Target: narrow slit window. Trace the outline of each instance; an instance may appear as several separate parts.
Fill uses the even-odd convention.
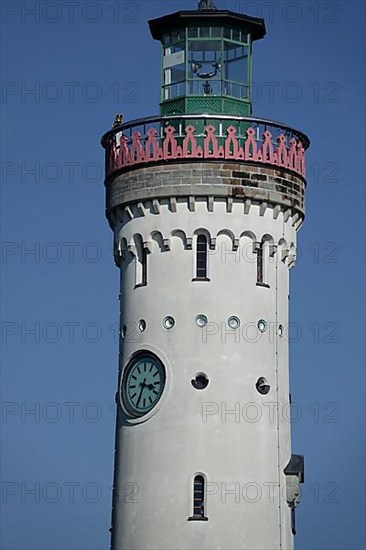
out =
[[[267,282],[268,273],[267,272],[269,261],[269,243],[266,241],[262,241],[259,246],[257,253],[257,285],[263,287],[270,288],[270,286]]]
[[[196,276],[197,279],[207,279],[207,247],[208,249],[207,237],[204,235],[198,235],[197,240],[197,253]]]
[[[264,249],[263,242],[262,242],[259,247],[257,251],[257,284],[264,284]]]
[[[205,514],[205,481],[203,475],[196,475],[194,479],[193,486],[193,516],[190,517],[189,520],[196,520],[207,521],[207,518]]]
[[[147,285],[147,251],[145,250],[142,240],[137,243],[136,271],[136,286],[142,286]]]
[[[141,256],[141,270],[142,280],[141,284],[146,285],[147,283],[147,252],[145,248],[143,246]]]

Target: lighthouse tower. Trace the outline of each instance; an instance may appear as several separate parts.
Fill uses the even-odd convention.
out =
[[[296,260],[296,234],[304,219],[305,153],[310,141],[304,134],[283,124],[252,117],[251,93],[253,44],[266,35],[264,20],[216,8],[211,1],[201,1],[195,11],[180,11],[148,22],[153,38],[161,43],[162,67],[160,115],[127,122],[117,115],[113,128],[101,139],[106,152],[107,217],[114,234],[115,259],[120,271],[120,347],[112,531],[112,550],[293,549],[296,510],[304,477],[303,457],[291,453],[289,398],[288,323],[289,273]]]

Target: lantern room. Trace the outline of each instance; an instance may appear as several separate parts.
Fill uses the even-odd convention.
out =
[[[163,116],[171,114],[200,114],[204,113],[248,116],[252,114],[251,94],[252,78],[252,46],[254,41],[263,38],[266,33],[264,20],[224,10],[217,10],[211,2],[201,2],[197,11],[182,11],[149,21],[149,25],[153,38],[160,41],[162,45],[162,77],[160,111]]]

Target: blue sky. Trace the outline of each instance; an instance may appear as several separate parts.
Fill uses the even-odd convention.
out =
[[[114,266],[111,249],[112,235],[104,217],[103,154],[98,139],[111,125],[117,111],[129,119],[158,113],[160,71],[159,46],[151,40],[146,20],[180,9],[195,8],[195,1],[146,1],[122,2],[2,2],[2,209],[2,437],[4,442],[2,465],[2,549],[7,550],[97,550],[108,547],[109,536],[114,437],[114,399],[117,377],[118,272]],[[292,399],[301,407],[301,418],[293,426],[293,451],[306,455],[306,483],[298,515],[298,550],[359,550],[365,546],[364,521],[364,428],[365,408],[364,353],[365,135],[364,131],[365,9],[364,2],[226,2],[217,5],[266,19],[267,37],[255,45],[254,74],[257,96],[254,105],[255,116],[282,121],[309,134],[312,144],[308,157],[307,219],[299,237],[301,255],[296,269],[291,272],[291,321],[301,326],[301,339],[291,344]]]

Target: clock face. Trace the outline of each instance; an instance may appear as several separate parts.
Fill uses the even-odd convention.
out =
[[[123,377],[122,390],[122,394],[123,402],[128,412],[133,416],[142,416],[151,411],[161,398],[165,384],[165,370],[163,364],[156,357],[147,354],[141,355],[134,359],[127,368]]]

